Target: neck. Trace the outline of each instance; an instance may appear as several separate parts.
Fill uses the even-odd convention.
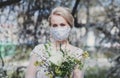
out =
[[[65,47],[69,44],[68,40],[64,40],[62,41],[55,41],[55,43],[54,43],[56,47],[56,49],[60,49],[60,47],[63,48],[67,48]]]

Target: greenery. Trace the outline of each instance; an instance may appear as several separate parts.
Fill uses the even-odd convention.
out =
[[[38,66],[36,65],[40,66],[44,65],[47,66],[48,70],[48,73],[45,75],[47,75],[51,78],[57,77],[55,76],[62,77],[63,78],[67,76],[68,78],[72,78],[70,77],[71,75],[71,73],[74,69],[79,68],[77,69],[82,69],[84,65],[84,60],[89,56],[88,53],[89,52],[84,52],[80,55],[79,56],[74,54],[69,53],[66,49],[65,51],[61,48],[60,47],[60,52],[62,53],[58,54],[57,53],[59,52],[54,53],[56,54],[54,55],[53,56],[51,51],[53,50],[48,50],[48,47],[49,49],[51,44],[49,43],[50,44],[45,44],[45,47],[47,52],[49,56],[47,59],[48,59],[48,62],[46,63],[47,62],[42,60],[41,62],[37,61],[35,62],[35,66]]]
[[[5,63],[5,64],[9,64],[11,62],[15,63],[13,62],[18,61],[24,62],[23,61],[23,59],[27,61],[29,59],[29,55],[34,46],[30,46],[32,47],[28,46],[30,47],[23,45],[25,46],[16,46],[17,48],[15,53],[17,53],[12,57],[15,58],[10,60],[12,61],[6,62]],[[86,71],[85,72],[85,78],[106,78],[107,72],[112,70],[109,70],[109,67],[101,67],[95,66],[93,67],[88,67]],[[10,70],[7,71],[7,76],[10,78],[24,78],[26,68],[24,68],[24,70],[19,69],[21,70],[17,73],[17,70],[14,69]],[[25,51],[27,54],[23,54],[25,53],[21,54],[22,51],[23,53],[23,47],[26,48]],[[3,69],[0,69],[0,73],[4,72],[3,71]],[[41,64],[39,63],[41,62],[36,62],[36,64],[35,65]],[[3,78],[7,78],[5,77],[3,76]],[[114,78],[118,78],[116,77],[118,76],[114,77]],[[91,56],[91,55],[90,53],[90,58]],[[92,55],[96,55],[94,54],[92,54]],[[24,59],[23,57],[24,55]],[[17,57],[14,57],[15,56]],[[115,73],[115,70],[114,71]]]

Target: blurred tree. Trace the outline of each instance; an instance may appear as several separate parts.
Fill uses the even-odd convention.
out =
[[[120,56],[120,0],[0,0],[0,23],[10,23],[7,21],[11,21],[12,20],[18,26],[18,30],[19,38],[18,40],[19,44],[28,44],[28,45],[41,43],[44,42],[49,39],[49,31],[46,31],[44,30],[48,30],[49,25],[47,21],[47,19],[52,9],[57,6],[65,6],[71,8],[73,16],[74,16],[75,20],[75,26],[78,30],[79,29],[77,34],[80,34],[80,38],[79,36],[76,36],[75,40],[74,40],[77,46],[79,46],[79,43],[77,42],[80,42],[86,45],[86,40],[88,36],[90,31],[94,32],[95,39],[94,48],[97,50],[95,51],[106,52],[112,52],[112,54]]]
[[[92,27],[102,32],[105,36],[100,42],[100,43],[104,41],[105,40],[112,40],[109,42],[119,42],[119,34],[120,36],[119,28],[120,30],[119,22],[120,18],[119,13],[119,4],[120,2],[117,0],[108,0],[110,1],[104,0],[90,0],[92,1],[86,0],[78,0],[74,1],[70,0],[59,1],[55,0],[51,1],[47,0],[15,0],[7,1],[1,0],[0,4],[1,10],[1,12],[5,12],[4,11],[7,7],[8,5],[9,9],[9,15],[11,11],[12,12],[17,12],[17,22],[20,27],[20,32],[21,30],[20,36],[23,35],[25,36],[21,38],[25,39],[28,35],[33,35],[34,37],[34,41],[38,43],[38,39],[36,34],[42,35],[40,34],[43,34],[39,31],[40,27],[42,30],[42,20],[47,20],[47,19],[49,15],[51,10],[56,6],[62,6],[73,7],[72,12],[73,16],[74,16],[76,21],[75,22],[75,26],[78,27],[85,27],[87,29]],[[80,14],[79,11],[81,9],[86,9],[86,14],[87,18],[86,19],[86,23],[83,23],[78,20],[80,19],[78,15]],[[97,7],[103,9],[103,12],[98,12],[102,14],[101,15],[99,14],[97,15],[93,13],[92,15],[92,8]],[[105,38],[110,38],[108,39],[103,39]],[[8,20],[6,17],[6,21]],[[103,17],[103,18],[101,17],[102,15]],[[102,22],[101,20],[102,18]]]

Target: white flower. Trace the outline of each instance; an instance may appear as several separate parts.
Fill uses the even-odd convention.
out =
[[[51,56],[48,60],[49,61],[56,65],[60,66],[62,62],[63,58],[62,54],[60,52],[56,52],[55,54]]]

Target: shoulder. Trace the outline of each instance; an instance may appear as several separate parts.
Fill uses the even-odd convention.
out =
[[[84,51],[80,48],[72,45],[70,45],[72,50],[75,52],[80,53],[82,54],[83,52]]]
[[[44,48],[44,44],[39,44],[35,46],[32,51],[31,54],[32,56],[32,54],[41,55],[42,51],[43,53]]]
[[[82,58],[82,55],[84,51],[80,48],[75,46],[71,45],[71,49],[74,54],[77,58]]]
[[[31,53],[31,54],[35,54],[40,55],[40,56],[45,54],[46,49],[49,49],[51,47],[50,43],[46,43],[44,44],[39,44],[35,46]]]
[[[34,51],[39,50],[45,49],[44,48],[44,44],[39,44],[35,46],[33,50],[33,51],[36,50]]]
[[[83,49],[76,47],[76,52],[82,54],[84,52]]]

